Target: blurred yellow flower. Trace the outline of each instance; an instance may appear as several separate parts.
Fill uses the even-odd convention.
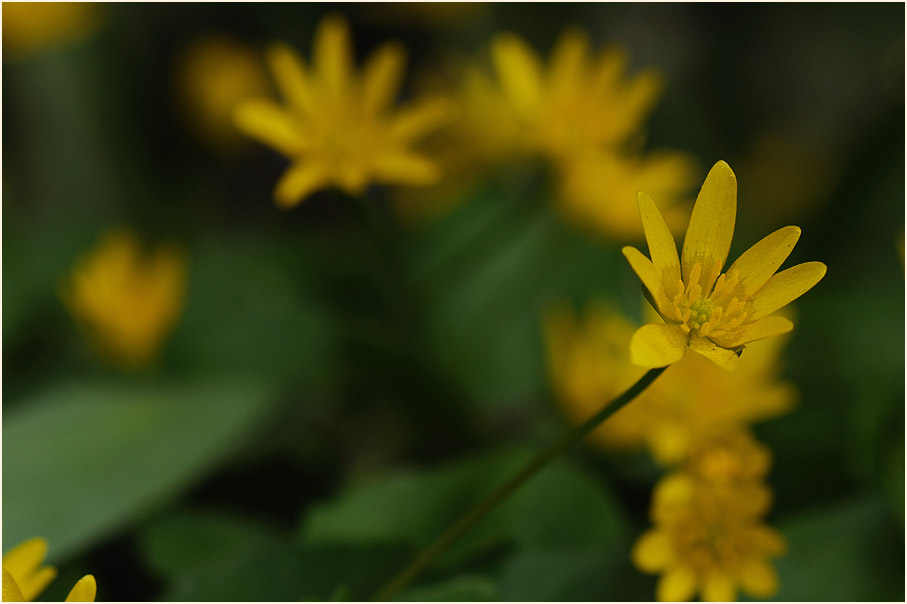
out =
[[[697,448],[712,442],[713,438],[741,425],[778,416],[788,411],[797,397],[793,385],[779,381],[779,359],[785,337],[756,342],[748,348],[748,362],[732,375],[698,355],[686,355],[648,388],[631,404],[622,409],[592,433],[591,442],[604,449],[626,449],[646,447],[659,464],[673,466],[689,458]],[[550,378],[557,401],[569,418],[576,423],[581,423],[599,411],[604,404],[639,379],[644,371],[630,363],[629,342],[636,328],[625,317],[603,304],[590,305],[582,317],[577,318],[568,306],[554,308],[544,316],[545,337]]]
[[[558,178],[559,198],[565,212],[579,224],[614,237],[626,239],[642,235],[632,199],[640,188],[658,192],[667,207],[684,201],[686,192],[694,183],[696,167],[688,155],[678,152],[663,152],[649,156],[642,154],[642,126],[662,89],[661,77],[653,70],[646,70],[631,78],[626,75],[626,55],[616,48],[605,49],[597,56],[592,55],[586,35],[576,30],[568,30],[558,39],[546,70],[537,55],[524,41],[512,34],[501,34],[493,40],[492,53],[498,79],[509,108],[521,126],[519,144],[529,151],[538,154],[552,162]]]
[[[516,141],[521,127],[508,107],[503,94],[486,73],[475,64],[462,61],[440,71],[453,74],[444,78],[436,73],[425,77],[420,86],[434,95],[446,90],[458,110],[450,123],[426,139],[425,146],[441,167],[443,178],[433,185],[417,188],[399,188],[394,193],[394,206],[397,213],[403,220],[412,223],[438,216],[459,203],[479,187],[484,176],[492,169],[504,163],[518,152]]]
[[[49,566],[42,566],[48,547],[47,542],[41,538],[33,538],[15,547],[2,557],[2,601],[28,602],[35,599],[57,575],[56,568]],[[91,574],[83,576],[71,590],[65,601],[70,602],[93,602],[96,595],[96,580]]]
[[[737,185],[735,175],[725,162],[719,161],[708,174],[696,201],[684,241],[682,256],[678,258],[676,244],[662,214],[649,196],[641,191],[638,196],[639,209],[650,253],[651,260],[633,247],[623,247],[623,253],[647,290],[649,300],[666,323],[642,326],[634,335],[630,345],[632,363],[644,367],[662,367],[677,362],[689,348],[728,370],[734,370],[742,347],[750,342],[790,331],[794,327],[790,320],[772,314],[812,288],[827,272],[822,262],[807,262],[775,274],[792,250],[800,235],[799,227],[785,227],[767,236],[741,255],[725,273],[721,272],[728,255],[735,224]]]
[[[137,368],[148,364],[174,326],[182,310],[185,298],[187,262],[183,253],[173,247],[160,246],[150,252],[145,252],[134,235],[124,231],[112,231],[103,237],[94,250],[80,260],[68,281],[61,290],[61,297],[72,315],[85,329],[90,339],[100,354],[111,363],[126,368]]]
[[[240,102],[246,99],[268,95],[270,87],[263,61],[251,48],[239,41],[223,35],[211,35],[195,41],[184,50],[178,63],[177,80],[177,89],[189,121],[202,137],[216,147],[230,149],[247,140],[241,136],[233,121],[233,112]]]
[[[2,30],[4,58],[24,56],[45,49],[74,42],[86,37],[96,30],[101,21],[101,13],[99,5],[95,3],[69,2],[4,2],[2,6]]]
[[[333,185],[352,195],[361,195],[371,182],[410,185],[430,185],[438,180],[440,172],[436,163],[412,148],[417,141],[449,120],[452,108],[447,100],[439,98],[421,101],[405,108],[395,109],[393,105],[403,76],[405,51],[398,43],[387,43],[371,54],[358,77],[353,73],[352,45],[347,24],[339,16],[328,16],[321,21],[315,36],[312,71],[306,67],[301,57],[285,45],[275,45],[267,52],[267,60],[286,105],[281,106],[268,99],[247,100],[236,107],[235,122],[243,132],[289,157],[292,164],[277,184],[274,195],[278,206],[292,208],[314,191]]]
[[[786,548],[783,537],[774,529],[764,524],[759,516],[746,507],[747,490],[718,492],[708,482],[698,481],[686,474],[678,473],[662,479],[656,487],[653,497],[651,515],[655,526],[640,537],[632,549],[632,560],[641,571],[662,575],[655,590],[658,601],[688,601],[698,593],[703,601],[735,601],[739,588],[754,598],[767,598],[776,592],[778,583],[777,575],[769,560],[782,554]]]

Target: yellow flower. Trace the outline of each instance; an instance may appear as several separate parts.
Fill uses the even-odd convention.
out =
[[[350,34],[346,23],[338,16],[328,16],[319,24],[314,43],[313,70],[308,70],[301,57],[285,45],[274,45],[266,55],[278,87],[287,104],[283,107],[268,99],[253,99],[240,104],[235,114],[236,125],[248,135],[274,148],[291,160],[291,165],[277,184],[274,195],[278,205],[285,208],[293,207],[314,191],[333,185],[352,195],[361,195],[371,182],[411,185],[428,185],[437,181],[441,173],[435,163],[411,148],[416,142],[449,119],[450,104],[442,99],[427,100],[399,110],[392,108],[403,74],[406,51],[396,43],[386,43],[368,58],[359,77],[353,73]]]
[[[74,42],[86,37],[96,30],[101,20],[99,6],[95,3],[67,2],[4,2],[2,8],[2,27],[4,58],[24,56],[45,49]]]
[[[177,74],[177,81],[184,108],[190,122],[206,140],[221,148],[232,148],[247,139],[241,137],[233,122],[233,113],[237,105],[243,100],[268,94],[269,84],[263,61],[250,47],[226,36],[213,35],[195,41],[182,53]]]
[[[782,554],[786,548],[783,536],[762,522],[758,515],[741,512],[741,506],[749,495],[746,491],[717,492],[707,482],[700,482],[683,473],[666,477],[656,486],[652,504],[652,517],[655,527],[641,536],[633,547],[632,558],[635,565],[644,572],[661,575],[655,592],[659,601],[688,601],[698,592],[703,601],[736,601],[738,588],[756,598],[766,598],[777,592],[777,575],[769,560]]]
[[[492,55],[498,78],[510,105],[525,127],[525,145],[553,159],[569,161],[591,150],[614,147],[624,142],[638,130],[644,117],[649,113],[661,89],[661,79],[653,70],[645,71],[630,79],[625,78],[626,57],[618,49],[608,49],[591,59],[588,38],[581,31],[567,30],[556,43],[547,71],[543,67],[540,58],[522,39],[511,33],[498,34],[492,44]]]
[[[685,193],[694,183],[696,166],[687,155],[677,152],[664,152],[649,156],[642,154],[642,125],[661,92],[661,77],[653,70],[646,70],[630,78],[625,74],[627,58],[619,49],[607,48],[597,56],[592,55],[587,37],[579,31],[568,30],[557,41],[547,69],[543,69],[541,60],[527,44],[513,34],[501,34],[493,42],[492,53],[498,77],[510,108],[522,126],[521,145],[531,152],[539,154],[553,163],[558,180],[559,200],[567,214],[580,225],[622,239],[639,237],[641,231],[631,197],[640,187],[658,191],[666,207],[685,201]]]
[[[34,600],[57,575],[55,567],[41,566],[48,548],[47,542],[41,538],[33,538],[15,547],[2,557],[2,601],[26,602]],[[81,578],[71,590],[65,601],[70,602],[93,602],[96,595],[96,582],[94,576],[89,574]]]
[[[664,213],[668,226],[679,228],[684,222],[687,210],[683,201],[697,178],[697,166],[686,153],[668,151],[647,153],[623,154],[611,152],[589,153],[563,166],[560,181],[560,200],[563,211],[578,225],[620,240],[634,239],[642,235],[638,211],[632,201],[638,190],[645,189],[665,201]]]
[[[72,315],[84,328],[100,354],[113,364],[129,368],[137,368],[149,363],[175,324],[182,310],[186,285],[186,259],[179,250],[163,245],[148,253],[144,252],[135,236],[125,231],[112,231],[103,238],[93,251],[78,262],[68,283],[62,288],[61,297]]]
[[[778,416],[788,411],[796,400],[793,385],[779,381],[779,356],[787,338],[775,338],[754,343],[748,347],[748,362],[732,375],[699,355],[687,355],[628,405],[591,433],[591,442],[604,449],[628,449],[646,447],[659,464],[673,466],[686,460],[700,444],[710,442],[713,434],[726,432],[728,428]],[[569,307],[554,308],[544,318],[547,354],[552,386],[558,403],[572,421],[581,423],[599,411],[603,405],[639,379],[643,371],[631,364],[628,344],[636,328],[627,319],[604,304],[589,306],[582,318],[576,318]]]
[[[772,314],[813,287],[827,272],[822,262],[807,262],[775,274],[792,250],[800,235],[799,227],[785,227],[767,236],[744,253],[722,274],[734,231],[737,185],[735,175],[725,162],[719,161],[708,174],[694,206],[680,258],[672,235],[661,213],[648,195],[639,191],[638,202],[651,260],[633,247],[623,247],[623,253],[647,290],[649,300],[665,322],[661,325],[644,325],[634,334],[630,346],[632,363],[644,367],[663,367],[679,361],[688,348],[728,370],[735,368],[739,352],[747,343],[790,331],[794,327],[790,320]]]

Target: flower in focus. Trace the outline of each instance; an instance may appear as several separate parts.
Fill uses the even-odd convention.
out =
[[[679,361],[688,348],[728,370],[735,369],[739,351],[748,343],[790,331],[793,327],[791,320],[772,314],[805,293],[824,277],[827,268],[822,262],[807,262],[774,274],[792,251],[800,235],[799,227],[785,227],[767,236],[744,253],[722,274],[734,231],[737,185],[735,175],[725,162],[719,161],[710,171],[697,198],[686,234],[680,259],[672,235],[661,212],[648,195],[639,191],[638,202],[651,260],[633,247],[623,247],[623,253],[647,290],[648,299],[665,323],[645,325],[635,332],[630,345],[632,363],[644,367],[663,367]]]
[[[148,364],[174,326],[182,310],[185,296],[187,263],[183,253],[165,245],[145,253],[134,235],[124,231],[112,231],[103,238],[93,251],[79,261],[61,292],[61,297],[72,315],[85,329],[89,338],[102,356],[113,364],[129,368],[138,368]]]
[[[778,584],[777,575],[769,560],[783,553],[786,547],[783,537],[774,529],[764,524],[747,500],[750,494],[747,490],[718,491],[709,482],[697,480],[682,472],[663,478],[655,488],[651,511],[654,527],[639,538],[632,551],[632,558],[635,565],[645,572],[662,575],[656,587],[658,601],[689,601],[699,592],[703,601],[735,601],[739,588],[754,598],[768,598],[776,592]]]
[[[182,54],[177,75],[177,87],[189,121],[206,140],[221,148],[233,148],[247,139],[241,137],[233,122],[233,111],[242,100],[266,95],[270,88],[263,61],[253,50],[243,43],[224,36],[213,35],[194,41]]]
[[[267,59],[277,85],[287,105],[282,106],[264,98],[245,101],[236,108],[235,121],[240,130],[288,157],[292,163],[276,186],[274,195],[278,205],[287,208],[295,206],[314,191],[333,185],[352,195],[361,195],[371,182],[408,185],[430,185],[438,180],[440,172],[436,163],[412,148],[415,143],[449,119],[451,108],[447,100],[438,98],[422,101],[401,109],[393,108],[403,74],[406,51],[397,43],[387,43],[371,54],[358,77],[354,72],[349,28],[339,16],[328,16],[320,22],[315,38],[312,69],[293,51],[285,45],[276,45],[267,52]]]
[[[643,139],[640,129],[661,91],[661,78],[654,70],[646,70],[632,77],[626,75],[626,55],[615,48],[606,49],[596,56],[590,52],[588,38],[578,30],[567,30],[556,43],[547,69],[543,68],[541,60],[525,42],[513,34],[501,34],[493,41],[492,53],[498,79],[508,106],[521,126],[520,143],[529,152],[538,154],[552,162],[558,177],[561,202],[567,214],[580,224],[622,239],[641,235],[631,197],[640,187],[659,191],[666,207],[681,203],[688,188],[692,185],[696,166],[686,154],[666,151],[650,156],[640,153]]]
[[[57,572],[54,567],[42,566],[48,547],[47,542],[41,538],[33,538],[15,547],[2,557],[2,601],[28,602],[34,600],[56,576]],[[70,602],[94,602],[96,594],[96,582],[94,576],[89,574],[81,578],[71,590],[65,601]]]
[[[647,448],[660,465],[672,467],[686,460],[704,443],[713,442],[716,436],[742,425],[775,417],[787,412],[795,402],[796,394],[792,385],[779,380],[780,367],[779,360],[786,338],[775,338],[754,343],[747,349],[748,361],[733,373],[727,373],[699,355],[686,355],[627,406],[616,413],[591,434],[592,442],[605,450]],[[583,316],[578,318],[569,307],[553,308],[544,318],[548,363],[552,386],[558,403],[570,419],[578,424],[595,414],[607,403],[641,377],[643,371],[630,363],[628,344],[636,327],[619,313],[603,304],[589,305]]]
[[[96,30],[101,20],[99,6],[95,3],[69,2],[9,2],[2,5],[2,30],[4,57],[21,57],[46,49],[75,42],[88,36]]]

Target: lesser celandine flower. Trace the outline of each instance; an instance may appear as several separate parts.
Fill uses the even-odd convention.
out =
[[[662,479],[654,491],[651,514],[655,527],[643,534],[635,544],[632,553],[633,563],[643,571],[662,575],[657,584],[656,595],[659,601],[688,601],[698,593],[703,601],[736,601],[739,588],[755,598],[764,598],[776,593],[778,582],[777,575],[769,560],[782,554],[786,547],[781,535],[763,522],[746,499],[751,496],[746,490],[718,491],[708,482],[700,481],[685,473],[677,473]]]
[[[100,8],[97,3],[71,2],[4,2],[2,6],[2,30],[4,58],[19,58],[46,49],[78,41],[93,33],[101,22]]]
[[[510,109],[521,125],[520,142],[528,151],[539,154],[553,163],[558,177],[559,199],[567,213],[579,224],[618,238],[634,238],[641,233],[630,195],[640,188],[659,192],[666,207],[682,201],[695,176],[696,166],[686,154],[666,150],[653,156],[642,153],[642,127],[662,89],[661,77],[653,70],[645,70],[630,78],[626,73],[627,57],[617,48],[608,48],[596,55],[591,52],[587,36],[578,30],[568,30],[557,40],[547,67],[543,67],[541,59],[522,39],[510,33],[500,34],[493,40],[492,53],[498,78]]]
[[[772,314],[815,286],[825,274],[826,266],[820,262],[807,262],[774,274],[792,251],[800,235],[799,227],[785,227],[769,235],[746,251],[723,273],[733,234],[736,215],[737,182],[732,169],[720,160],[708,174],[696,201],[679,259],[673,237],[659,209],[648,195],[639,191],[638,202],[651,259],[632,247],[624,247],[623,252],[646,288],[649,299],[664,321],[662,325],[646,325],[637,330],[631,341],[632,363],[645,367],[664,367],[681,359],[688,348],[728,370],[735,368],[739,351],[750,342],[790,331],[793,327],[792,321]]]
[[[50,566],[42,566],[48,547],[47,542],[41,538],[33,538],[15,547],[2,557],[2,601],[28,602],[34,600],[56,576],[57,572],[55,568]],[[93,602],[96,595],[96,582],[94,576],[89,574],[80,579],[71,590],[65,601],[70,602]]]
[[[735,373],[727,373],[699,355],[686,355],[628,405],[616,413],[592,433],[590,442],[608,450],[646,447],[658,463],[673,467],[689,457],[694,450],[713,440],[713,435],[737,426],[775,417],[789,411],[797,397],[793,385],[780,381],[780,354],[787,338],[781,337],[753,343],[747,350],[747,361]],[[579,318],[566,306],[552,308],[544,317],[545,336],[549,371],[557,401],[568,417],[579,423],[594,415],[605,403],[639,379],[644,371],[631,364],[628,346],[635,329],[635,325],[607,304],[591,304]]]
[[[275,45],[267,52],[267,60],[286,105],[281,106],[268,99],[255,99],[244,102],[236,109],[235,120],[240,130],[289,157],[291,164],[276,186],[275,199],[278,205],[286,208],[294,206],[318,189],[335,185],[350,195],[361,195],[371,182],[408,185],[429,185],[439,180],[440,172],[436,163],[412,148],[419,140],[449,119],[451,108],[444,99],[424,100],[399,110],[394,104],[404,72],[405,50],[397,43],[387,43],[372,53],[358,76],[354,73],[350,32],[345,22],[338,16],[328,16],[319,23],[315,38],[312,68],[307,67],[301,57],[285,45]]]
[[[61,297],[74,318],[85,328],[88,336],[101,355],[113,364],[129,368],[137,368],[148,364],[174,326],[182,310],[185,296],[187,263],[184,254],[174,247],[160,246],[150,251],[143,250],[137,238],[129,232],[117,230],[106,234],[96,247],[76,265],[71,277],[61,290]]]
[[[240,135],[233,121],[233,112],[241,101],[268,94],[270,88],[263,58],[242,42],[223,35],[210,35],[194,41],[184,50],[179,59],[177,75],[178,92],[188,120],[203,138],[219,148],[231,149],[248,140]]]

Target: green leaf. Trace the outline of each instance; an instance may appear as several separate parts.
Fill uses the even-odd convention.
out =
[[[140,533],[139,545],[150,565],[166,584],[164,599],[170,601],[283,601],[343,599],[363,600],[373,594],[390,573],[402,564],[408,552],[386,547],[301,547],[295,544],[291,533],[257,519],[208,509],[197,509],[170,514],[152,523]]]
[[[416,548],[426,545],[482,498],[520,468],[530,455],[524,450],[506,449],[446,464],[432,470],[415,470],[401,471],[382,478],[351,486],[335,500],[313,508],[305,519],[302,531],[303,542],[307,544],[341,543],[352,544],[385,543],[404,543]],[[500,540],[503,524],[489,522],[491,532],[484,535],[492,541]],[[482,545],[473,543],[474,548]]]
[[[422,586],[408,590],[398,600],[403,601],[440,602],[467,601],[473,602],[498,600],[498,594],[495,584],[490,578],[476,575],[464,575],[430,585]]]
[[[634,581],[633,570],[628,568],[629,546],[621,542],[594,547],[562,548],[548,548],[530,547],[516,551],[502,566],[499,575],[500,597],[502,601],[601,601],[611,599],[627,599],[615,596],[616,590],[628,580]]]
[[[570,462],[561,460],[544,469],[526,485],[515,497],[517,502],[514,514],[513,536],[521,546],[566,547],[597,546],[612,546],[625,540],[627,523],[623,513],[614,497],[605,487],[604,483]]]
[[[195,370],[227,372],[240,370],[244,372],[321,383],[326,379],[333,354],[333,333],[323,305],[317,299],[315,287],[304,266],[297,266],[291,259],[298,253],[291,244],[276,237],[205,238],[191,253],[189,288],[185,313],[169,345],[174,361]]]
[[[785,601],[898,601],[904,598],[904,549],[903,534],[899,527],[893,526],[883,503],[872,499],[862,499],[801,513],[777,523],[788,542],[788,553],[776,562],[781,586],[775,599]]]
[[[49,558],[56,563],[109,536],[193,483],[243,444],[246,438],[256,429],[271,401],[262,383],[235,379],[216,380],[174,384],[82,383],[56,386],[24,402],[3,421],[4,550],[33,536],[44,536],[50,543]]]

